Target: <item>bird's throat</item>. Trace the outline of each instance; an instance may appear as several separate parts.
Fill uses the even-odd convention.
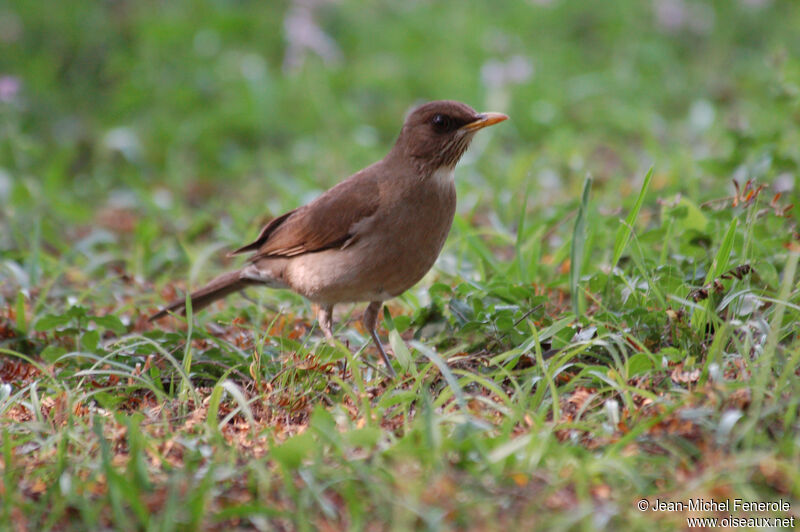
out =
[[[454,167],[449,167],[445,166],[441,167],[433,172],[430,177],[431,182],[442,188],[446,188],[450,187],[454,185]]]

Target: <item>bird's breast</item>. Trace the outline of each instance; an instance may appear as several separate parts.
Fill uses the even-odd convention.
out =
[[[369,230],[364,232],[359,244],[368,251],[365,256],[371,257],[372,264],[365,267],[371,271],[369,284],[394,296],[398,295],[418,282],[432,267],[441,251],[451,228],[456,206],[456,195],[452,168],[445,171],[439,171],[400,191],[395,197],[388,196],[383,208],[378,210]]]
[[[394,204],[394,214],[386,217],[386,239],[390,244],[391,251],[387,256],[401,265],[403,269],[413,272],[419,279],[429,270],[440,253],[451,227],[456,207],[456,194],[453,178],[453,171],[437,171],[424,180],[419,186],[409,191],[403,199]]]

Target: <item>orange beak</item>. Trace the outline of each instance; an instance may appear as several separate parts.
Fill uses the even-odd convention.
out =
[[[489,112],[478,114],[478,119],[466,124],[460,128],[463,131],[476,131],[485,127],[507,120],[509,117],[503,113]]]

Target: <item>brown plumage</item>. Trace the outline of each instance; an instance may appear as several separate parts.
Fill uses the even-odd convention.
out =
[[[255,241],[236,250],[233,254],[252,253],[245,267],[219,276],[191,295],[193,311],[199,310],[215,300],[252,285],[291,289],[319,305],[318,320],[326,338],[332,338],[331,317],[334,304],[345,302],[370,302],[364,315],[364,323],[391,373],[393,369],[375,330],[380,309],[384,300],[397,296],[418,282],[432,266],[439,254],[451,227],[456,205],[453,170],[477,130],[508,118],[500,113],[479,113],[463,103],[451,101],[436,101],[422,105],[410,113],[392,150],[381,160],[339,183],[310,203],[275,218],[264,227]],[[179,298],[149,319],[154,320],[185,306],[185,300]]]

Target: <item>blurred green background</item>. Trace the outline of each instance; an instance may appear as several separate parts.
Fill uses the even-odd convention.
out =
[[[800,195],[800,4],[797,0],[377,1],[2,1],[0,11],[0,521],[31,529],[304,529],[453,529],[665,530],[686,528],[683,514],[639,512],[637,499],[736,498],[791,501],[794,516],[800,503],[798,288],[794,280]],[[309,308],[287,291],[251,290],[259,305],[238,297],[196,316],[191,327],[174,320],[150,325],[145,317],[165,301],[231,265],[224,252],[251,240],[266,220],[299,205],[388,152],[407,111],[419,102],[441,98],[461,100],[480,110],[506,112],[512,119],[479,134],[457,169],[458,214],[442,257],[429,278],[391,303],[392,319],[381,322],[402,377],[390,382],[368,368],[367,337],[348,313],[336,316],[338,348],[321,341]],[[595,182],[578,216],[585,175]],[[756,183],[733,201],[734,184]]]
[[[217,242],[232,247],[252,237],[265,219],[291,209],[386,153],[411,105],[440,97],[465,101],[477,109],[507,112],[513,120],[479,138],[457,175],[462,216],[513,226],[519,196],[528,191],[527,216],[544,217],[552,206],[575,201],[585,174],[593,174],[598,203],[614,213],[653,163],[656,167],[655,191],[681,191],[699,200],[730,191],[730,178],[779,179],[784,190],[792,190],[800,156],[798,85],[800,78],[800,9],[795,1],[733,0],[446,2],[374,2],[302,0],[297,2],[79,1],[44,3],[13,0],[0,6],[0,192],[4,273],[30,289],[41,272],[25,268],[27,251],[34,244],[57,254],[73,254],[76,240],[88,246],[122,245],[126,252],[89,260],[78,253],[77,264],[100,269],[120,259],[128,271],[149,279],[170,266],[185,269],[185,252],[177,242]]]

